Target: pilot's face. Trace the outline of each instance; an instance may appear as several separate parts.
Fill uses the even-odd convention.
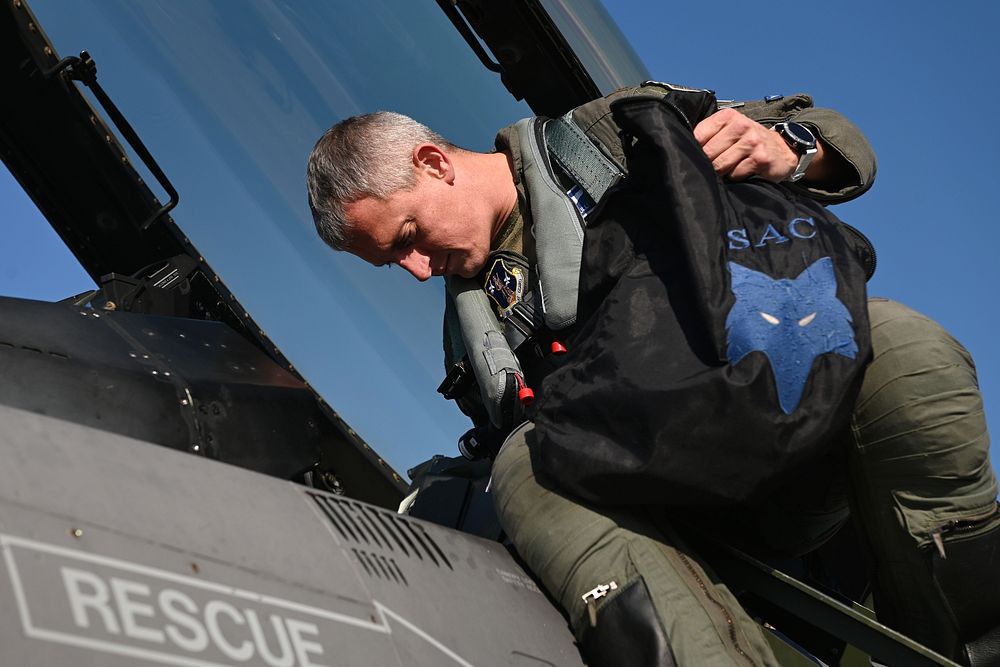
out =
[[[485,264],[490,248],[493,221],[481,201],[469,201],[474,198],[455,182],[453,166],[449,165],[444,169],[418,169],[415,187],[395,192],[385,200],[369,197],[344,206],[349,222],[349,251],[373,265],[397,264],[422,281],[436,275],[456,275],[473,278]]]

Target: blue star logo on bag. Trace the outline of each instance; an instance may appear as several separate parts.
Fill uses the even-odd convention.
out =
[[[813,263],[794,279],[775,279],[767,275],[732,262],[728,263],[732,278],[732,291],[737,300],[726,318],[727,356],[731,364],[736,364],[751,352],[760,351],[767,356],[775,379],[780,406],[783,412],[790,415],[798,407],[814,361],[819,355],[831,353],[854,359],[858,352],[850,312],[837,296],[837,284],[831,257],[824,257]]]
[[[522,270],[518,267],[509,268],[502,258],[497,258],[487,273],[483,287],[486,293],[497,307],[501,317],[505,317],[522,296],[524,287],[524,275]]]

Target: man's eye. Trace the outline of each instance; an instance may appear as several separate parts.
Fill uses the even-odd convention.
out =
[[[408,249],[415,243],[416,237],[416,229],[412,219],[409,219],[407,223],[399,237],[396,243],[397,249],[402,250]]]

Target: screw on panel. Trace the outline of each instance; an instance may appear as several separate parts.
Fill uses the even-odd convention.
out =
[[[29,31],[33,33],[37,31],[37,29],[34,23],[29,21],[28,26]]]
[[[83,532],[80,528],[74,528],[70,530],[70,534],[75,538],[79,538],[83,536]]]
[[[192,447],[192,451],[197,452],[201,451],[200,450],[200,445],[198,444],[194,444]]]
[[[22,4],[20,0],[14,0],[14,6],[19,9],[22,7]]]
[[[190,567],[193,573],[197,574],[200,572],[200,568],[197,563],[193,562],[191,564],[190,562]]]

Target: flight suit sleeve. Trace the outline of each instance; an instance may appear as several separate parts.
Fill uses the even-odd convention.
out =
[[[833,110],[814,107],[812,98],[805,94],[797,94],[773,100],[766,100],[720,103],[721,106],[730,106],[769,128],[780,121],[793,120],[809,127],[823,143],[824,148],[842,159],[849,168],[840,171],[844,175],[836,182],[786,184],[814,199],[826,203],[839,203],[858,197],[870,188],[874,180],[877,168],[876,156],[870,144],[860,130],[843,115]],[[573,119],[604,151],[607,156],[627,171],[619,135],[619,129],[612,119],[610,108],[612,102],[621,98],[641,95],[662,96],[670,90],[663,84],[649,83],[645,85],[619,89],[607,96],[582,105],[573,111]]]
[[[837,182],[787,184],[814,199],[826,203],[840,203],[856,198],[868,190],[874,182],[877,169],[877,160],[873,149],[861,130],[844,116],[834,110],[814,107],[812,98],[804,93],[768,101],[753,101],[738,103],[737,110],[768,127],[782,121],[793,120],[809,127],[823,144],[825,150],[833,153],[851,168],[842,171],[848,175]]]

